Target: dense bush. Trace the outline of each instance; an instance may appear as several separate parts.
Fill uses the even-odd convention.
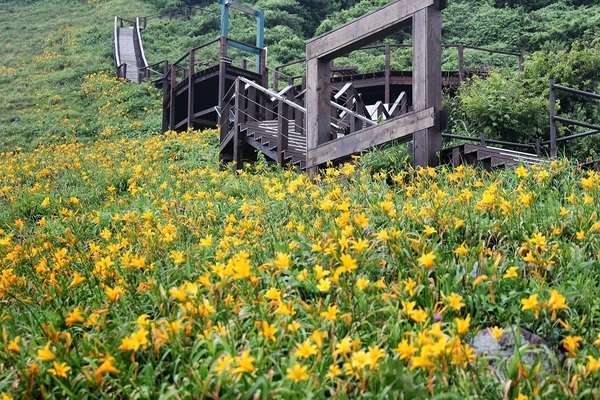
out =
[[[456,97],[446,101],[450,109],[452,130],[473,133],[484,132],[488,137],[522,143],[532,142],[536,139],[547,140],[549,133],[549,82],[551,78],[561,85],[595,93],[600,93],[600,40],[592,42],[575,42],[569,50],[561,50],[550,52],[536,52],[527,60],[525,70],[521,72],[506,70],[493,70],[486,79],[476,77],[470,82],[460,88]],[[600,123],[599,102],[557,91],[557,109],[561,116],[594,124]],[[568,155],[583,157],[596,155],[595,151],[598,147],[598,138],[592,137],[571,142],[563,151]],[[559,137],[583,131],[582,129],[571,126],[559,125]]]

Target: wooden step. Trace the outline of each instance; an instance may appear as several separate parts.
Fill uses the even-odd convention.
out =
[[[581,168],[590,170],[599,171],[600,171],[600,158],[599,160],[595,160],[589,161],[582,163],[580,163]]]
[[[442,152],[442,157],[443,161],[452,163],[452,165],[457,166],[463,163],[477,165],[489,170],[504,168],[513,168],[521,164],[538,164],[543,163],[544,159],[533,154],[489,146],[466,144],[460,144],[460,145],[447,149]]]

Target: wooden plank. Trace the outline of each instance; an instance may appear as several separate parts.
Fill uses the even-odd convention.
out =
[[[441,58],[441,10],[436,7],[430,7],[414,13],[413,22],[413,106],[415,111],[432,108],[440,111],[442,107]],[[439,164],[439,157],[442,147],[442,138],[439,127],[429,127],[414,134],[413,153],[413,162],[415,166],[435,166]]]
[[[379,9],[316,38],[308,42],[306,48],[306,59],[319,58],[325,58],[330,60],[382,38],[406,26],[410,26],[410,19],[413,14],[435,4],[436,0],[398,0]]]
[[[436,120],[436,114],[434,108],[413,112],[365,129],[330,142],[321,145],[314,149],[307,149],[307,168],[313,168],[323,164],[329,161],[341,158],[368,150],[372,147],[382,145],[389,142],[397,140],[409,140],[414,133],[435,126]]]

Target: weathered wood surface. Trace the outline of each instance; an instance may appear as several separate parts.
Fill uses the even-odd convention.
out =
[[[490,146],[470,144],[461,144],[450,148],[444,149],[441,154],[442,161],[451,163],[455,167],[463,164],[478,165],[489,170],[501,168],[513,168],[520,164],[539,164],[545,161],[544,159],[533,154]]]
[[[442,110],[441,55],[441,10],[437,7],[430,7],[417,11],[413,17],[413,109],[417,111],[433,107],[437,110]],[[439,154],[442,148],[442,137],[439,126],[426,128],[422,131],[415,132],[413,146],[413,161],[415,166],[434,166],[439,164]]]
[[[409,141],[414,133],[435,126],[436,122],[436,111],[432,108],[410,113],[404,115],[354,133],[320,145],[313,149],[307,149],[307,168],[314,167],[330,161],[347,157],[367,150],[373,147],[378,146],[394,141]]]
[[[307,60],[307,89],[305,97],[305,101],[307,113],[307,131],[312,133],[307,135],[307,142],[308,148],[313,148],[320,144],[329,140],[329,136],[331,112],[330,98],[331,92],[330,76],[331,76],[329,61],[315,58]]]
[[[438,155],[441,148],[441,138],[440,126],[423,124],[421,131],[403,126],[397,130],[391,130],[387,123],[377,127],[366,128],[371,134],[365,135],[357,133],[338,139],[332,138],[330,133],[331,117],[330,107],[331,87],[331,61],[336,57],[357,49],[396,32],[412,23],[413,49],[413,105],[416,112],[433,109],[432,118],[436,122],[435,113],[441,111],[441,11],[446,5],[445,0],[396,0],[396,1],[308,42],[306,49],[307,81],[306,106],[307,112],[307,163],[312,173],[321,163],[365,150],[379,140],[392,140],[414,134],[414,164],[422,166],[436,166],[439,162]],[[387,91],[385,100],[389,100],[389,85],[390,71],[386,71],[384,79]],[[355,125],[356,120],[350,119],[351,126]],[[370,136],[378,138],[371,142]],[[404,134],[397,133],[405,130]],[[333,143],[326,143],[333,139]]]
[[[122,27],[118,29],[119,57],[121,64],[126,64],[126,79],[132,82],[139,83],[139,76],[135,51],[134,38],[134,27],[130,26],[131,27]]]
[[[400,0],[389,4],[372,13],[366,15],[316,38],[308,42],[306,48],[306,59],[323,58],[330,60],[334,58],[390,35],[405,26],[410,26],[410,18],[418,11],[434,5],[435,0]]]

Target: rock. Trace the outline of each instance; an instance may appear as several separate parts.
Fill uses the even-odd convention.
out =
[[[504,373],[498,368],[503,365],[508,365],[516,354],[520,354],[522,363],[530,367],[540,358],[542,366],[545,370],[549,370],[552,364],[550,348],[547,342],[542,338],[526,330],[515,325],[504,329],[503,333],[498,341],[492,336],[489,329],[483,329],[477,333],[470,343],[474,350],[475,354],[488,360],[490,368],[504,381]]]

